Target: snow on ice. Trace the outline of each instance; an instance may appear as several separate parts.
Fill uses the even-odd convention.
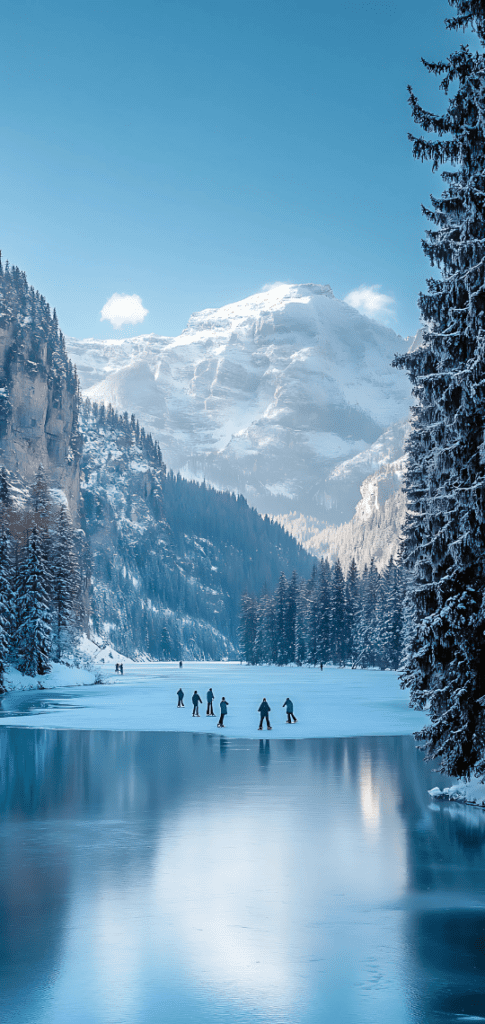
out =
[[[59,692],[69,685],[74,670],[64,669],[65,682],[55,675],[57,690],[50,693],[7,693],[1,704],[3,725],[50,728],[97,729],[129,731],[180,731],[231,738],[266,738],[287,739],[374,735],[406,735],[424,726],[426,715],[408,708],[408,695],[400,689],[396,673],[388,671],[303,667],[249,666],[234,662],[184,662],[182,670],[177,663],[130,663],[124,658],[124,677],[114,675],[114,665],[96,665],[106,685]],[[258,708],[264,696],[270,702],[272,731],[259,732]],[[216,728],[221,697],[226,697],[230,707],[223,731]],[[297,724],[287,725],[283,703],[288,696],[293,700]],[[214,708],[217,718],[206,717],[206,691],[212,686],[215,694]],[[192,694],[196,688],[203,700],[199,719],[192,717]],[[182,686],[185,708],[177,708],[176,692]],[[42,685],[50,685],[44,676]]]

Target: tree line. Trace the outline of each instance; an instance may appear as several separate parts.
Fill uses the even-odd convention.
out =
[[[72,655],[79,637],[83,616],[82,574],[76,549],[76,535],[67,508],[52,501],[44,470],[40,467],[24,506],[14,502],[5,469],[0,470],[0,691],[4,692],[4,678],[6,667],[11,664],[26,676],[44,675],[50,671],[51,662],[59,662]]]
[[[359,575],[354,558],[345,577],[339,559],[332,565],[324,559],[315,565],[308,580],[302,579],[294,571],[289,581],[283,572],[273,594],[264,591],[259,599],[246,593],[242,596],[239,635],[241,655],[248,664],[317,664],[329,663],[364,668],[372,666],[397,670],[401,654],[403,614],[404,583],[401,565],[391,558],[383,572],[379,573],[373,561]]]

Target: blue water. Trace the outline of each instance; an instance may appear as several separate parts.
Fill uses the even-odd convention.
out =
[[[397,1024],[485,1020],[485,814],[480,809],[432,802],[426,791],[439,781],[408,737],[238,741],[209,735],[72,731],[5,728],[0,730],[0,1019],[11,1024],[234,1024]]]

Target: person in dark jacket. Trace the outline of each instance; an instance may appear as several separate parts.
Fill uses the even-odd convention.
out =
[[[184,707],[183,701],[184,697],[184,692],[181,688],[177,691],[178,703],[177,707]]]
[[[214,695],[211,687],[209,689],[206,696],[207,698],[207,710],[206,714],[215,717],[213,710],[213,705]]]
[[[193,709],[193,716],[199,716],[199,706],[198,708],[199,703],[202,703],[202,699],[196,690],[195,690],[192,697]]]
[[[217,727],[224,727],[224,718],[227,713],[228,701],[223,697],[220,703],[221,714],[218,724],[217,722]]]
[[[287,719],[287,724],[292,724],[292,719],[295,724],[297,720],[293,712],[294,708],[293,703],[288,697],[284,702],[283,707],[286,707]]]
[[[268,703],[264,697],[263,700],[258,710],[261,716],[260,721],[259,730],[262,730],[263,726],[263,722],[266,718],[267,728],[269,731],[272,728],[269,721],[269,713],[271,709]]]

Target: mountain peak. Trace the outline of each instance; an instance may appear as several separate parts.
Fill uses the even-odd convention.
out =
[[[217,309],[206,309],[193,315],[183,333],[174,339],[132,338],[115,347],[71,342],[69,347],[91,399],[135,412],[160,443],[168,466],[188,477],[207,480],[220,488],[240,491],[259,511],[279,514],[294,509],[335,523],[352,514],[360,497],[360,481],[338,489],[330,474],[338,464],[369,448],[388,427],[408,414],[410,395],[408,378],[391,366],[393,354],[403,346],[395,333],[333,296],[330,286],[310,283],[294,284],[277,282],[255,294]]]

